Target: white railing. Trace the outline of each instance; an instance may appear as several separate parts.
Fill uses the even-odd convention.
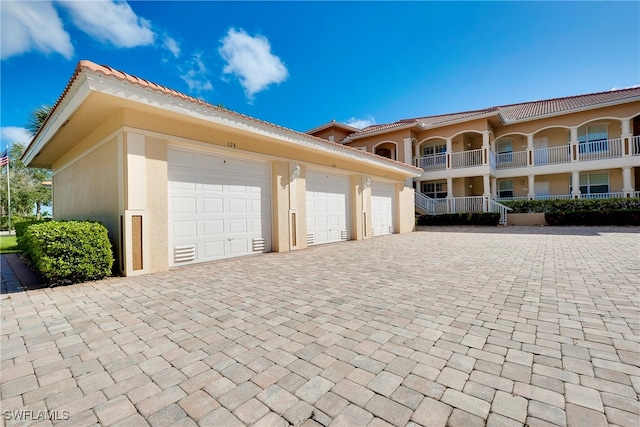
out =
[[[620,198],[624,198],[626,193],[622,192],[613,192],[611,193],[600,193],[584,194],[580,194],[580,199],[599,199]]]
[[[521,167],[526,167],[528,163],[527,158],[527,151],[520,151],[516,152],[502,153],[496,155],[496,169],[503,169]]]
[[[425,157],[414,158],[414,165],[421,168],[425,171],[442,170],[446,169],[446,154],[436,154],[438,155],[424,156]]]
[[[487,199],[488,207],[488,212],[496,212],[500,213],[500,218],[499,223],[503,225],[507,225],[507,212],[512,209],[491,199]]]
[[[567,163],[571,162],[571,146],[568,145],[559,146],[553,147],[533,149],[534,165],[542,165],[562,163]]]
[[[461,213],[480,212],[484,212],[484,196],[468,196],[466,197],[456,197],[449,199],[445,199],[449,201],[450,211],[449,213]]]
[[[415,205],[422,209],[429,214],[437,214],[436,205],[436,199],[433,199],[415,190],[415,195],[414,199],[415,201]]]
[[[626,193],[622,192],[610,192],[608,193],[600,193],[584,194],[580,194],[579,199],[598,199],[621,198],[626,198]],[[566,200],[575,198],[570,194],[566,194],[564,195],[537,195],[533,197],[533,200],[545,200],[564,199]],[[507,201],[524,200],[529,200],[530,198],[526,196],[519,197],[512,197],[496,198],[496,201],[501,202]],[[636,191],[631,193],[631,197],[640,197],[640,191]]]
[[[631,150],[631,154],[634,155],[640,155],[640,136],[633,136],[631,139],[631,146],[632,144]]]
[[[623,155],[622,139],[618,138],[619,139],[612,139],[578,144],[578,156],[579,160],[595,160],[620,157]]]
[[[463,151],[461,152],[455,152],[451,154],[451,168],[459,168],[477,166],[483,164],[483,148],[480,149]]]

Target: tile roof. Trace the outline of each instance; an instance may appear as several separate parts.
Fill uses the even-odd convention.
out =
[[[335,142],[313,136],[258,119],[220,107],[210,104],[202,100],[175,90],[124,72],[105,65],[100,65],[88,60],[81,60],[77,65],[73,75],[70,79],[61,95],[53,106],[49,115],[45,120],[25,151],[23,157],[29,151],[56,110],[63,101],[71,89],[74,83],[83,71],[88,71],[94,74],[102,74],[137,86],[147,90],[151,90],[166,95],[182,99],[191,103],[198,104],[208,109],[221,111],[237,118],[291,134],[306,139],[311,139],[315,142],[343,150],[352,154],[362,155],[406,170],[408,169],[422,171],[418,168],[395,160],[382,157],[372,153],[366,152]]]
[[[478,110],[400,120],[396,122],[370,126],[350,135],[348,139],[356,138],[376,133],[389,131],[407,126],[421,126],[425,128],[442,126],[452,122],[470,120],[489,114],[498,115],[505,124],[529,119],[533,119],[549,115],[564,113],[610,103],[640,100],[640,86],[625,89],[544,100],[527,102],[494,107]]]

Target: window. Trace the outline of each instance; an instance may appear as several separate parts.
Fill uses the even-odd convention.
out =
[[[514,197],[514,185],[512,180],[502,180],[498,182],[498,197],[501,198],[510,198]]]
[[[393,158],[391,150],[388,148],[376,148],[375,153],[376,154],[380,156],[385,157],[391,159]]]
[[[587,153],[601,151],[608,151],[608,129],[606,124],[593,124],[589,125],[581,126],[578,130],[579,153]]]
[[[588,173],[580,174],[579,180],[580,190],[581,194],[594,194],[609,193],[609,174],[606,172],[600,172],[598,173]],[[573,185],[571,182],[571,189],[573,192]]]
[[[498,152],[497,161],[500,163],[511,163],[513,160],[513,143],[511,139],[502,139],[497,141],[497,146]]]
[[[447,185],[446,181],[433,181],[431,182],[422,182],[422,193],[432,198],[447,198]]]
[[[431,156],[439,154],[445,154],[446,152],[446,144],[435,144],[437,145],[432,145],[423,147],[423,156]]]

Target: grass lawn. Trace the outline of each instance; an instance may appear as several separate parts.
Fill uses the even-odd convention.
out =
[[[20,252],[17,245],[16,236],[12,235],[13,236],[0,236],[0,254],[16,253]]]

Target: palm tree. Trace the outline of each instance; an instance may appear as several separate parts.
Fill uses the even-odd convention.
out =
[[[25,127],[29,133],[33,136],[38,132],[40,128],[44,123],[51,112],[53,107],[46,105],[42,105],[31,112],[27,123]]]

